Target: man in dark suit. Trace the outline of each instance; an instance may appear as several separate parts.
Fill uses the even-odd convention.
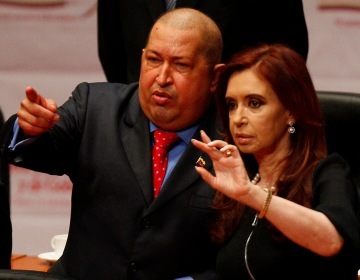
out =
[[[190,7],[202,11],[213,19],[218,25],[222,32],[224,44],[223,61],[227,60],[231,55],[240,50],[263,42],[267,43],[278,42],[288,45],[300,53],[306,60],[308,52],[308,34],[303,7],[302,0],[278,0],[274,1],[264,0],[176,0],[176,7]],[[141,2],[132,0],[98,0],[98,49],[100,61],[107,79],[110,82],[128,83],[137,81],[139,76],[141,51],[145,45],[148,33],[153,23],[166,9],[165,0],[146,0]]]
[[[9,269],[11,266],[12,240],[12,228],[10,214],[9,191],[9,166],[0,155],[0,268],[4,268]],[[0,130],[2,129],[4,122],[3,115],[0,109]]]
[[[77,279],[129,279],[164,280],[190,276],[194,279],[215,279],[214,267],[217,249],[210,239],[208,227],[214,213],[212,207],[214,192],[196,173],[194,166],[200,158],[207,169],[213,170],[208,157],[190,144],[191,137],[199,139],[201,130],[205,130],[212,139],[218,139],[213,95],[219,73],[224,66],[221,62],[222,40],[220,30],[210,18],[194,9],[176,9],[161,17],[152,29],[146,48],[142,52],[140,81],[129,85],[106,83],[82,83],[74,90],[70,99],[58,108],[53,100],[46,99],[29,86],[26,90],[26,98],[22,100],[20,110],[6,122],[7,131],[11,131],[15,123],[14,136],[1,140],[4,147],[9,147],[5,154],[11,163],[37,171],[60,175],[67,174],[73,183],[71,217],[68,240],[63,254],[50,271]],[[167,173],[159,195],[154,199],[152,181],[152,132],[157,128],[177,133],[180,139],[169,152]],[[15,146],[11,140],[17,139]]]

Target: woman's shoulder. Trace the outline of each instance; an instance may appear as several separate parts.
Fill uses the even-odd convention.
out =
[[[323,168],[330,168],[330,166],[336,166],[347,169],[351,169],[350,168],[349,164],[343,156],[336,152],[332,152],[334,153],[328,154],[321,162],[320,160],[318,167],[317,165],[317,170]]]
[[[357,192],[358,192],[352,172],[349,164],[343,156],[338,153],[334,152],[326,156],[317,166],[314,172],[313,181],[313,186],[315,191],[320,189],[325,190],[330,190],[334,191],[335,188],[338,192],[341,188],[342,191],[351,192],[352,196],[358,196]]]

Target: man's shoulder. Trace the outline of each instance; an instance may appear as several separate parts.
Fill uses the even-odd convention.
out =
[[[111,109],[117,110],[126,106],[133,106],[134,108],[138,105],[132,105],[138,98],[138,83],[126,84],[103,82],[91,82],[93,83],[84,82],[78,84],[76,88],[72,93],[72,96],[62,107],[72,110],[76,108],[84,110],[88,113],[93,112],[100,113],[98,112],[110,113]],[[77,104],[74,108],[74,104]]]
[[[94,82],[88,84],[91,91],[102,92],[106,93],[107,92],[114,92],[116,93],[121,92],[126,93],[131,93],[137,90],[139,86],[138,82],[129,84],[116,83],[104,82]]]
[[[138,83],[126,84],[117,83],[101,82],[94,82],[90,83],[84,82],[79,84],[78,84],[76,89],[73,93],[73,96],[77,96],[80,99],[87,103],[102,103],[100,105],[108,102],[113,103],[121,103],[125,102],[130,99],[137,94],[139,86]]]

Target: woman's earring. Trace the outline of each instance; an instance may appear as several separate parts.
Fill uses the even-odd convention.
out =
[[[291,135],[292,134],[295,132],[295,128],[294,125],[293,127],[294,123],[293,121],[289,121],[288,124],[289,126],[288,131]]]

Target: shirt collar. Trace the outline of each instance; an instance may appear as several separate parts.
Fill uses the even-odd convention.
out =
[[[194,133],[195,133],[199,126],[198,122],[197,124],[194,125],[186,129],[180,131],[176,131],[176,132],[181,139],[186,143],[190,143],[191,138],[193,138]],[[155,125],[155,124],[150,121],[149,120],[150,129],[150,133],[151,133],[157,129],[159,128]]]

